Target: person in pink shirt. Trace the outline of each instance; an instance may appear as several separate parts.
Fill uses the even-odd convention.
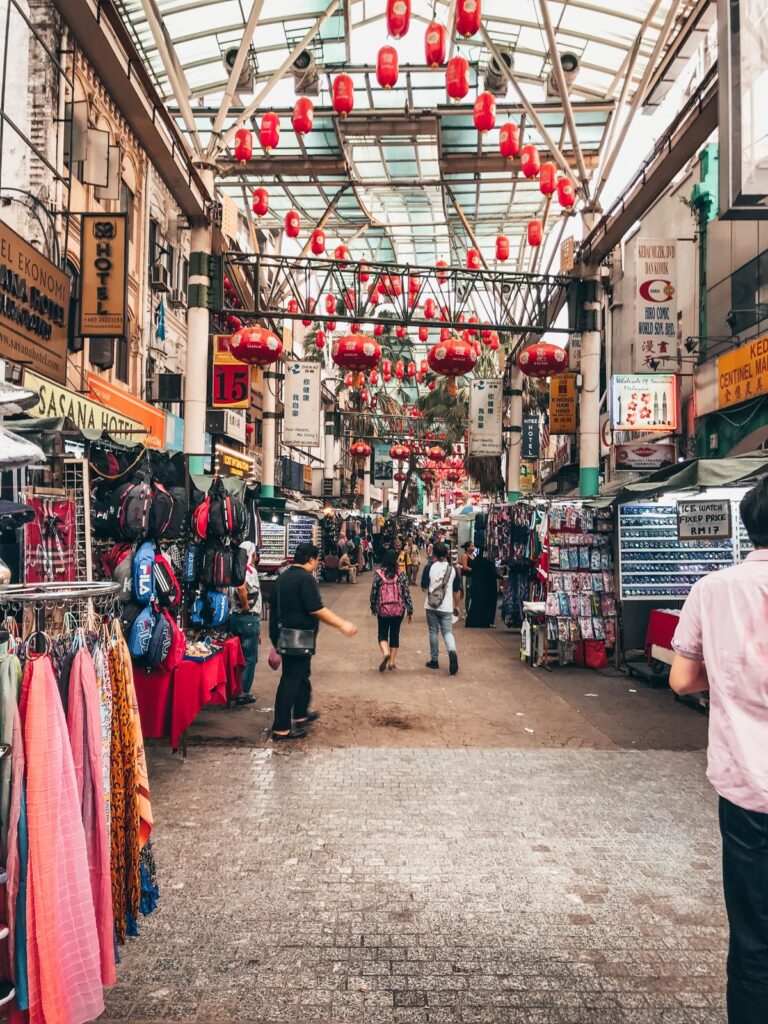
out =
[[[670,687],[680,695],[710,690],[708,778],[719,795],[719,815],[723,846],[723,886],[730,928],[727,998],[729,1024],[766,1024],[768,1020],[768,476],[745,495],[740,505],[741,518],[755,550],[739,565],[707,575],[693,586],[683,608],[673,641],[675,656],[670,675]]]

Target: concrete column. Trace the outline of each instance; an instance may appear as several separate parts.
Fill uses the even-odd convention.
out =
[[[600,278],[599,267],[582,267],[582,281],[592,283],[594,301],[584,302],[584,310],[588,314],[593,310],[597,329],[581,333],[581,367],[582,385],[580,399],[579,450],[580,458],[579,492],[582,497],[596,496],[599,491],[600,442],[599,432],[600,410],[600,375],[601,343],[599,290]],[[589,235],[595,221],[595,213],[584,212],[584,236]]]
[[[371,513],[371,476],[372,464],[371,466],[372,454],[366,461],[364,468],[364,480],[363,497],[362,512],[367,515]]]
[[[206,416],[207,385],[210,371],[208,362],[209,340],[209,310],[207,306],[207,294],[210,283],[208,265],[211,248],[211,227],[207,224],[192,228],[189,283],[189,302],[187,318],[187,352],[184,382],[184,453],[199,455],[203,453]]]
[[[263,395],[262,448],[263,452],[262,461],[262,481],[261,492],[264,497],[273,497],[275,492],[276,430],[276,422],[275,417],[277,389],[279,376],[276,370],[265,369],[263,375],[264,382]]]
[[[332,414],[326,414],[324,428],[325,432],[324,437],[324,477],[333,479],[334,475],[335,459],[335,449],[334,426],[333,418]]]
[[[510,377],[512,393],[510,407],[511,432],[510,437],[510,442],[506,455],[506,477],[507,499],[510,503],[518,501],[521,497],[520,484],[520,474],[522,423],[523,409],[522,394],[523,374],[515,362],[512,368]]]

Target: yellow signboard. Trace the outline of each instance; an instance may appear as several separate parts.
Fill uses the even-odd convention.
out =
[[[125,335],[127,328],[127,214],[111,214],[83,213],[82,217],[81,262],[80,334],[85,337],[116,337]]]
[[[520,494],[532,494],[533,488],[535,477],[535,468],[533,463],[522,460],[520,466],[519,474]]]
[[[67,341],[70,289],[68,276],[0,221],[0,356],[23,365],[61,383],[66,382]]]
[[[550,385],[550,392],[549,425],[551,434],[576,434],[576,414],[577,402],[576,373],[566,373],[551,378]]]
[[[764,335],[734,350],[718,357],[717,363],[718,385],[718,408],[724,408],[768,393],[768,335]]]

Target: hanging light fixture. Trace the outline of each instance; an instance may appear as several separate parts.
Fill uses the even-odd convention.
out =
[[[429,328],[425,325],[421,325],[418,329],[418,336],[420,341],[425,342],[428,340],[429,334]]]
[[[503,235],[498,235],[496,241],[496,257],[500,262],[504,262],[509,258],[510,250],[510,246],[509,239]]]
[[[334,260],[339,262],[342,269],[345,268],[350,259],[350,252],[347,246],[343,244],[339,244],[334,251]]]
[[[543,234],[543,228],[541,220],[532,220],[528,222],[527,235],[529,245],[535,247],[541,245]]]
[[[292,125],[296,134],[302,136],[307,134],[313,129],[314,112],[314,108],[311,100],[305,96],[301,96],[297,100],[294,106],[292,114]]]
[[[472,345],[465,343],[460,338],[451,337],[447,341],[438,343],[430,349],[427,358],[431,371],[448,378],[448,390],[451,395],[455,395],[457,390],[455,378],[472,370],[477,360],[477,356]]]
[[[389,35],[396,39],[403,37],[408,31],[410,22],[411,10],[411,0],[387,0],[386,11],[386,15],[387,31]]]
[[[287,236],[292,239],[298,237],[300,230],[300,217],[297,211],[293,210],[289,210],[285,217],[285,232]]]
[[[333,79],[332,92],[332,97],[334,110],[343,118],[347,116],[354,108],[354,82],[350,75],[344,73],[340,73]]]
[[[456,30],[459,35],[465,38],[473,36],[479,31],[481,19],[481,0],[457,0],[456,7]]]
[[[398,54],[395,48],[391,46],[384,46],[379,49],[377,57],[376,74],[378,84],[387,91],[391,90],[397,83],[399,70]]]
[[[540,157],[537,148],[530,144],[523,147],[520,155],[522,172],[526,178],[531,179],[537,176],[540,170]]]
[[[566,208],[572,208],[576,200],[576,193],[573,181],[567,177],[560,177],[557,182],[557,191],[558,201],[561,207]]]
[[[326,243],[325,232],[320,227],[313,230],[311,237],[311,250],[314,255],[322,255],[325,251],[325,241]]]
[[[510,161],[514,158],[520,155],[520,142],[521,138],[519,126],[513,122],[507,121],[500,129],[499,141],[500,153],[505,159]]]
[[[252,158],[253,146],[253,138],[252,133],[249,129],[241,128],[236,131],[235,136],[234,159],[239,163],[244,164]]]
[[[447,33],[445,27],[437,21],[432,21],[427,27],[425,34],[425,63],[434,70],[445,62],[447,50]]]
[[[230,337],[228,343],[229,350],[235,358],[250,365],[263,366],[271,364],[278,359],[282,351],[283,345],[282,341],[276,334],[262,327],[248,327],[240,330]]]
[[[258,187],[253,190],[252,198],[253,200],[252,206],[254,214],[259,217],[265,216],[269,211],[269,194],[266,188],[262,187]]]
[[[455,101],[459,101],[465,98],[469,91],[469,63],[463,56],[457,55],[450,59],[446,67],[446,90],[449,97]]]
[[[556,191],[557,168],[555,164],[549,160],[541,164],[539,175],[540,185],[540,190],[543,195],[551,195]]]
[[[496,113],[496,99],[490,92],[484,92],[476,97],[473,109],[473,117],[475,126],[478,131],[484,134],[493,129],[495,125]]]
[[[481,256],[479,250],[475,248],[471,248],[467,250],[466,265],[468,270],[476,271],[480,269],[481,263]]]

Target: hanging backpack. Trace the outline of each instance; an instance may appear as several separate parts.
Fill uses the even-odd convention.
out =
[[[233,587],[241,587],[246,581],[248,558],[248,554],[245,548],[239,546],[232,548],[232,562],[231,575]]]
[[[378,569],[377,574],[381,580],[377,603],[377,614],[381,617],[399,617],[404,614],[405,608],[400,587],[400,572],[391,578]]]
[[[142,544],[135,553],[133,561],[133,597],[139,604],[148,605],[156,600],[156,592],[154,568],[155,554],[153,543],[147,541]]]
[[[143,540],[147,537],[150,523],[150,511],[152,499],[152,493],[149,484],[142,480],[136,483],[129,483],[117,489],[113,503],[116,512],[119,537],[133,542]]]
[[[160,614],[165,618],[168,623],[171,633],[171,642],[169,651],[163,663],[163,667],[168,671],[173,671],[180,664],[184,657],[186,652],[186,637],[183,630],[179,626],[177,622],[167,610],[163,609]]]
[[[120,620],[123,633],[126,638],[129,637],[133,626],[138,617],[145,608],[134,601],[129,601],[122,606]]]
[[[91,498],[91,521],[94,538],[98,540],[104,540],[114,538],[118,531],[118,522],[112,492],[105,495],[94,494]]]
[[[208,590],[204,596],[195,600],[192,605],[190,613],[190,619],[194,625],[209,627],[217,627],[223,625],[227,620],[229,613],[229,602],[227,594]]]
[[[167,526],[160,536],[165,538],[177,538],[183,534],[187,528],[188,514],[188,508],[183,487],[173,487],[168,490],[173,500],[173,508],[170,520]]]
[[[184,557],[184,564],[183,577],[186,584],[196,584],[199,580],[203,550],[203,544],[191,543],[187,548]]]
[[[241,571],[238,567],[235,571],[235,558],[234,551],[240,551],[240,548],[234,549],[229,545],[213,544],[206,544],[203,550],[199,575],[199,581],[203,586],[216,589],[240,585],[234,582],[236,573]]]
[[[151,607],[147,606],[143,608],[134,621],[130,629],[128,645],[131,656],[137,659],[144,659],[147,655],[154,630],[156,617]]]
[[[174,507],[174,499],[162,484],[156,481],[153,485],[151,491],[151,503],[149,511],[148,537],[158,538],[164,536],[172,520]]]
[[[117,568],[132,551],[132,546],[127,542],[118,542],[112,546],[109,550],[102,552],[99,556],[99,563],[103,573],[106,576],[113,577]]]
[[[209,491],[209,504],[208,537],[220,539],[231,538],[239,543],[246,529],[247,523],[247,514],[244,504],[240,501],[231,497],[227,492],[221,479],[214,481]]]
[[[146,652],[146,664],[155,667],[164,663],[170,654],[173,638],[173,631],[169,618],[162,614],[156,614],[154,618],[153,628]]]
[[[195,538],[202,541],[206,540],[208,536],[211,505],[211,501],[210,497],[206,497],[202,502],[195,507],[192,516],[192,528]]]
[[[127,550],[118,563],[112,574],[112,580],[120,585],[120,589],[117,596],[121,603],[126,604],[134,600],[133,586],[134,574],[134,556],[132,548],[128,546]]]
[[[177,607],[181,601],[181,589],[172,565],[163,553],[159,552],[155,555],[154,564],[154,580],[158,603],[165,607]]]

